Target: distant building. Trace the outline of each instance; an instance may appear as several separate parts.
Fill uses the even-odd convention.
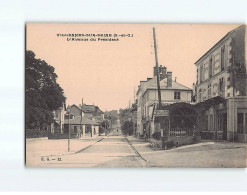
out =
[[[70,118],[68,114],[65,115],[64,128],[64,133],[68,133],[69,129],[70,129],[70,133],[75,135],[76,138],[84,137],[82,138],[89,137],[98,137],[99,135],[99,128],[100,124],[97,121],[91,120],[87,118],[73,115],[74,114],[70,114]],[[82,130],[80,130],[80,127],[82,127]]]
[[[58,109],[54,111],[54,123],[51,124],[50,133],[63,133],[64,129],[64,116],[66,112],[66,105],[64,102],[63,105]]]
[[[97,107],[99,106],[89,105],[83,104],[83,106],[80,105],[78,106],[74,104],[70,107],[70,114],[66,109],[65,103],[63,106],[54,112],[55,118],[54,117],[55,122],[51,124],[51,130],[48,137],[50,139],[63,139],[68,138],[68,134],[70,130],[70,134],[71,138],[75,138],[96,137],[99,135],[99,129],[100,125],[104,118],[104,113]]]
[[[203,131],[212,132],[215,138],[232,140],[234,135],[235,140],[243,141],[247,141],[247,103],[246,88],[247,84],[246,77],[246,56],[247,48],[246,43],[247,39],[246,32],[246,25],[242,25],[228,33],[220,40],[198,60],[194,63],[197,67],[197,81],[195,87],[195,91],[196,103],[204,102],[218,96],[222,97],[227,101],[226,105],[219,104],[205,111],[204,116],[200,120],[200,130]]]
[[[79,105],[81,108],[83,112],[84,116],[85,117],[90,119],[95,118],[100,119],[98,120],[103,120],[104,118],[104,112],[100,110],[98,106],[92,105],[83,104],[82,106],[80,105]]]
[[[151,117],[157,107],[158,101],[157,77],[157,70],[155,66],[153,69],[153,78],[149,78],[145,81],[140,81],[140,85],[138,86],[137,97],[137,127],[136,134],[139,135],[148,134],[150,137],[155,131],[154,126],[154,122]],[[161,99],[163,105],[166,105],[179,102],[185,102],[190,103],[191,101],[192,89],[189,88],[172,80],[172,72],[167,72],[167,68],[161,65],[159,68],[160,79]]]

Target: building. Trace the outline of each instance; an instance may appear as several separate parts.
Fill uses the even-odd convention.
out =
[[[246,54],[247,50],[246,43],[246,25],[242,25],[237,28],[229,32],[201,57],[195,62],[197,69],[197,81],[195,87],[195,91],[196,103],[205,102],[219,96],[226,100],[225,104],[220,103],[220,104],[213,106],[203,112],[199,124],[200,131],[205,132],[212,132],[213,138],[220,139],[246,141],[247,125],[247,107],[246,84],[247,86],[246,77]]]
[[[102,120],[103,122],[104,118],[104,112],[100,110],[98,106],[92,105],[83,104],[82,106],[80,105],[78,106],[82,109],[83,113],[83,116],[90,119],[95,118],[99,119],[97,120]]]
[[[131,120],[133,124],[133,135],[136,135],[137,131],[137,103],[136,101],[133,105],[132,103],[131,111],[132,115],[132,119]]]
[[[71,138],[75,138],[96,137],[99,135],[99,129],[100,125],[104,118],[104,113],[97,107],[99,106],[89,105],[83,104],[83,106],[80,105],[78,106],[74,104],[70,107],[70,111],[68,114],[68,110],[66,108],[65,103],[63,106],[54,112],[54,118],[55,122],[51,124],[51,130],[48,137],[50,139],[66,139],[68,138],[69,128],[70,130],[70,134]]]
[[[145,81],[140,81],[140,85],[138,86],[137,97],[137,127],[136,134],[141,136],[144,134],[148,134],[150,137],[156,131],[155,128],[154,121],[152,117],[156,108],[157,108],[158,100],[157,77],[157,70],[155,66],[153,69],[153,78],[149,78]],[[185,102],[190,103],[191,101],[192,89],[189,88],[173,80],[172,79],[172,72],[167,72],[167,68],[160,65],[158,72],[159,72],[161,96],[161,101],[163,105],[166,105],[179,102]]]
[[[64,128],[64,133],[67,135],[70,128],[70,134],[74,136],[73,137],[77,138],[84,137],[82,138],[91,137],[98,137],[99,135],[99,128],[100,124],[96,121],[88,119],[84,117],[76,116],[72,114],[67,114],[65,115]],[[80,130],[80,127],[82,127],[82,130]]]
[[[64,102],[63,105],[58,109],[54,111],[54,123],[51,123],[50,133],[63,133],[64,129],[64,116],[66,112],[66,105]]]

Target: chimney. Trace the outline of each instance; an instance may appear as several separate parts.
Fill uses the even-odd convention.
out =
[[[154,78],[157,74],[156,66],[154,66],[153,69],[153,76]]]
[[[161,64],[160,66],[159,70],[160,68],[159,74],[160,72],[160,80],[163,80],[166,76],[166,69],[165,65],[164,68]]]
[[[172,87],[172,72],[167,72],[167,87]]]
[[[160,77],[165,78],[167,68],[164,66],[164,67],[161,65],[158,67],[159,75],[163,75]],[[153,69],[153,76],[156,76],[157,74],[156,66],[154,66]]]

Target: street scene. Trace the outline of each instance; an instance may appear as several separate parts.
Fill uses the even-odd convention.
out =
[[[157,167],[176,167],[201,168],[209,167],[207,168],[246,167],[246,144],[242,143],[215,142],[211,141],[206,141],[198,144],[183,146],[169,150],[160,150],[150,147],[150,143],[143,141],[145,140],[138,139],[133,136],[125,137],[120,132],[114,131],[108,136],[93,140],[83,140],[77,141],[73,140],[74,144],[72,153],[66,153],[66,149],[67,143],[61,143],[57,149],[57,150],[47,148],[47,151],[38,151],[37,147],[35,147],[35,143],[28,143],[27,152],[33,154],[27,162],[28,166],[51,167],[83,167],[110,168],[108,167],[117,168],[126,168],[130,167],[134,168]],[[47,144],[48,140],[43,140],[43,144]],[[36,140],[37,143],[42,140]],[[62,152],[61,148],[65,150]],[[229,158],[231,155],[231,161]],[[40,146],[42,149],[42,144]]]
[[[26,24],[25,88],[25,162],[27,167],[74,167],[99,168],[245,168],[247,164],[247,77],[246,71],[247,55],[247,25],[217,25],[119,24]]]

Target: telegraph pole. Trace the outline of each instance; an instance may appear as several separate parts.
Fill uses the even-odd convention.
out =
[[[157,51],[156,40],[155,29],[153,26],[153,34],[154,44],[155,60],[156,64],[157,80],[158,96],[158,102],[159,100],[158,109],[161,109],[161,98],[160,85],[160,81],[159,76],[160,78],[159,71],[159,67],[158,60]]]
[[[136,93],[135,88],[134,86],[134,98],[133,102],[135,105],[135,97]]]
[[[82,97],[82,102],[80,110],[81,109],[80,115],[81,113],[80,124],[80,134],[79,134],[81,138],[82,130],[82,114],[83,110],[82,112],[83,103],[83,99]]]

